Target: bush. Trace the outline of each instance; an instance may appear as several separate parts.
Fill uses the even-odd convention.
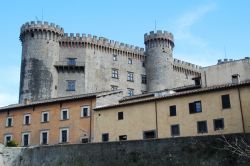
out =
[[[16,141],[12,140],[6,143],[8,144],[5,146],[10,147],[17,147],[18,145],[18,143]]]

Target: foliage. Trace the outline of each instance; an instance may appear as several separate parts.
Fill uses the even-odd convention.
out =
[[[13,140],[9,141],[8,141],[6,146],[9,147],[17,147],[18,145],[17,141]]]

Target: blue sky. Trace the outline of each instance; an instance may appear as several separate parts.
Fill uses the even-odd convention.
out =
[[[66,0],[45,0],[41,1],[27,0],[10,0],[1,2],[0,11],[0,18],[1,22],[0,31],[0,54],[1,58],[0,63],[0,73],[1,77],[0,86],[0,106],[16,103],[18,102],[19,81],[21,53],[21,44],[19,40],[19,36],[20,26],[27,21],[38,20],[43,20],[56,23],[63,27],[66,33],[87,33],[138,46],[144,47],[143,40],[143,34],[155,29],[155,19],[156,21],[156,28],[169,31],[173,33],[175,37],[174,57],[186,61],[203,66],[216,64],[217,60],[225,58],[236,59],[240,59],[250,55],[250,44],[249,40],[250,36],[250,9],[249,11],[250,1],[246,0],[237,1],[233,0],[181,0],[177,1],[163,0],[107,0],[103,1],[93,0],[89,1],[81,0],[70,1]]]

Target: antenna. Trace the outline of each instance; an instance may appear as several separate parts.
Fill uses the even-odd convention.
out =
[[[43,20],[43,7],[42,9],[42,22]]]
[[[155,20],[155,32],[156,30],[156,18]]]

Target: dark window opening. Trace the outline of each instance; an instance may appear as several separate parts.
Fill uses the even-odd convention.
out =
[[[43,116],[43,122],[48,122],[48,113],[44,113]]]
[[[208,132],[207,129],[207,121],[198,121],[197,124],[197,132],[200,133],[207,133]]]
[[[23,137],[23,146],[28,146],[29,144],[29,135],[28,134],[24,134]]]
[[[7,126],[10,127],[12,126],[12,118],[8,118],[7,121]]]
[[[88,143],[89,142],[88,138],[82,138],[81,141],[81,143]]]
[[[230,102],[230,98],[229,94],[225,95],[223,95],[221,96],[222,104],[222,108],[224,109],[232,107],[231,106]]]
[[[127,135],[120,135],[119,138],[120,141],[127,140]]]
[[[179,136],[180,134],[180,129],[178,124],[176,125],[171,125],[171,136]]]
[[[83,117],[85,117],[89,116],[89,110],[86,106],[84,109],[83,107]]]
[[[146,75],[141,75],[141,82],[142,84],[146,84],[147,82],[147,80]]]
[[[67,64],[71,66],[75,66],[76,64],[76,58],[68,58],[68,60]]]
[[[62,137],[61,141],[64,143],[68,141],[67,138],[67,134],[68,136],[67,130],[62,130],[61,133]]]
[[[62,111],[63,116],[62,114],[62,119],[64,120],[68,119],[68,112],[69,111],[66,110]]]
[[[67,80],[67,91],[75,91],[75,85],[76,81],[74,80]]]
[[[190,114],[202,112],[202,108],[201,101],[196,101],[192,103],[189,103],[189,110]]]
[[[214,119],[214,130],[220,130],[224,129],[224,119]]]
[[[112,78],[114,78],[118,79],[118,69],[112,69]]]
[[[34,37],[34,33],[31,33],[31,37],[33,38]]]
[[[48,144],[48,139],[47,138],[48,134],[47,136],[48,133],[47,132],[43,132],[42,135],[42,143],[43,145]]]
[[[123,116],[123,112],[118,112],[118,120],[122,120],[124,117]]]
[[[154,130],[150,131],[144,131],[143,134],[143,139],[151,139],[156,138],[156,131]]]
[[[27,115],[25,117],[25,125],[31,124],[30,123],[30,117],[31,116]]]
[[[171,106],[169,108],[170,112],[170,116],[176,116],[176,105]]]
[[[102,141],[105,142],[109,141],[109,134],[108,133],[104,133],[103,135],[102,133]]]

